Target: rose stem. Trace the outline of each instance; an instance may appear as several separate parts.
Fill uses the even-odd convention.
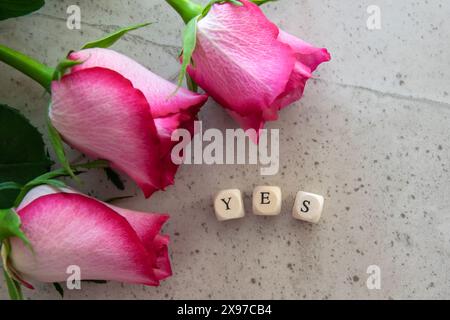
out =
[[[34,59],[14,50],[0,44],[0,60],[23,73],[39,83],[49,92],[53,76],[55,70],[49,67]]]

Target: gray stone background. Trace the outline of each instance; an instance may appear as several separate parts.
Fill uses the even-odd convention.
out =
[[[446,1],[344,1],[282,0],[263,7],[269,17],[283,29],[316,45],[327,47],[333,56],[332,62],[322,65],[308,86],[304,99],[282,112],[280,120],[267,127],[281,129],[281,171],[276,177],[260,177],[258,166],[184,166],[179,172],[176,185],[146,201],[133,184],[128,181],[126,191],[120,192],[106,180],[102,173],[91,172],[83,190],[104,199],[119,195],[137,195],[132,199],[122,201],[120,205],[135,209],[169,213],[173,216],[166,230],[172,237],[171,250],[174,276],[157,288],[115,283],[101,284],[84,284],[81,291],[66,292],[66,299],[105,298],[133,299],[184,298],[243,299],[251,298],[330,299],[450,298],[450,182],[449,178],[450,78],[450,3]],[[161,0],[132,0],[62,1],[48,0],[45,7],[33,15],[0,23],[0,42],[16,48],[52,66],[69,51],[118,27],[148,21],[155,24],[125,37],[113,48],[130,56],[165,78],[175,80],[179,68],[177,57],[180,47],[181,19]],[[0,64],[0,101],[21,109],[44,132],[44,114],[48,99],[39,86],[7,66]],[[212,197],[218,189],[239,187],[246,195],[247,218],[220,224],[213,214]],[[251,215],[251,195],[254,185],[273,184],[282,187],[284,200],[282,216],[274,218],[262,218]],[[294,221],[290,216],[295,194],[300,189],[321,194],[327,197],[323,219],[318,226]],[[211,99],[200,114],[206,128],[236,128],[235,124]],[[66,26],[66,8],[77,3],[82,9],[82,30],[71,31]],[[366,28],[367,8],[372,3],[381,7],[382,29],[371,31]],[[51,285],[37,285],[34,291],[24,290],[27,298],[59,299],[58,295]],[[366,270],[370,264],[381,267],[381,290],[368,290]],[[0,298],[7,298],[4,283],[0,281]]]

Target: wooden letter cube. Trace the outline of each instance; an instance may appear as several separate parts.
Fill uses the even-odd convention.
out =
[[[232,189],[228,190],[223,190],[219,192],[216,196],[214,200],[214,204],[216,216],[219,221],[223,221],[242,218],[245,216],[245,212],[244,207],[242,195],[240,190],[236,189]]]
[[[296,219],[301,220],[312,223],[318,223],[321,217],[323,209],[324,204],[324,200],[323,196],[305,192],[301,191],[297,194],[293,210],[293,217]]]
[[[282,197],[281,188],[274,186],[260,186],[256,187],[253,193],[253,211],[255,215],[274,216],[279,215],[281,211]]]

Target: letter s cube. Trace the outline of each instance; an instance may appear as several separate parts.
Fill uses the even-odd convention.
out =
[[[297,194],[293,210],[293,217],[296,219],[312,223],[318,223],[321,217],[323,209],[324,203],[324,197],[320,195],[310,193],[301,191]]]
[[[244,218],[245,214],[244,206],[241,191],[237,189],[221,190],[216,196],[214,200],[214,205],[216,216],[219,221],[225,221],[235,219]]]

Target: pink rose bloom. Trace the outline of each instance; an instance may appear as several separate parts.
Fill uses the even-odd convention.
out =
[[[33,288],[27,283],[35,281],[47,283],[64,282],[68,279],[67,268],[74,265],[80,267],[81,280],[109,280],[153,286],[159,285],[160,281],[172,275],[168,252],[169,237],[160,234],[162,225],[169,219],[168,215],[144,213],[119,208],[96,200],[68,189],[61,191],[48,186],[41,186],[31,190],[17,210],[22,222],[22,229],[32,245],[33,252],[18,238],[11,238],[10,270],[28,286]]]
[[[148,198],[154,192],[174,183],[174,177],[178,167],[171,160],[170,153],[176,142],[171,141],[171,133],[178,128],[193,130],[193,124],[201,107],[207,101],[207,96],[194,93],[182,88],[174,95],[177,86],[158,76],[128,57],[108,49],[88,49],[70,54],[69,59],[84,61],[83,63],[72,68],[71,73],[52,83],[52,103],[49,116],[53,124],[67,143],[91,157],[110,161],[112,167],[124,172],[134,180]]]
[[[193,54],[193,66],[189,67],[188,71],[193,80],[219,103],[226,108],[231,115],[245,130],[254,128],[257,132],[264,127],[266,121],[273,121],[278,119],[278,111],[298,100],[302,97],[307,80],[312,77],[312,72],[323,62],[330,61],[330,56],[326,49],[317,48],[279,29],[276,25],[269,21],[258,6],[247,0],[241,0],[244,6],[238,6],[231,3],[217,4],[213,5],[208,15],[198,22],[196,49]]]

